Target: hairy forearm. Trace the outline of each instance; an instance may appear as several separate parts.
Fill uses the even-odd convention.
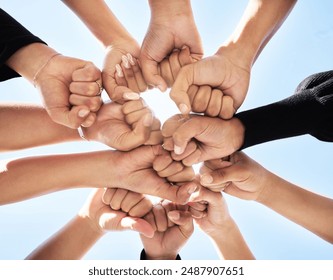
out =
[[[228,40],[223,45],[221,49],[222,50],[226,48],[235,50],[238,54],[238,58],[243,61],[248,66],[252,66],[252,65],[260,54],[263,49],[285,20],[294,6],[297,0],[284,0],[280,1],[262,0],[250,0],[246,9],[237,27]]]
[[[118,40],[133,40],[132,37],[121,23],[112,12],[107,5],[104,0],[88,0],[84,1],[78,0],[62,0],[84,23],[94,35],[103,45],[104,47],[108,47]]]
[[[327,241],[333,244],[333,200],[316,194],[306,190],[286,181],[279,177],[271,173],[270,178],[258,200],[261,203],[294,222],[300,225]]]
[[[87,219],[79,216],[76,216],[61,229],[37,248],[30,254],[25,258],[32,260],[74,260],[81,259],[96,242],[103,236],[103,232],[99,231],[92,227]]]
[[[224,224],[222,229],[216,231],[210,234],[211,239],[217,248],[219,254],[222,259],[231,260],[250,260],[255,258],[246,243],[238,227],[234,221],[232,219]]]
[[[50,118],[44,108],[36,105],[20,104],[21,105],[7,104],[2,104],[0,107],[0,151],[4,151],[15,150],[63,142],[68,141],[78,141],[80,138],[77,131],[55,123]]]
[[[103,152],[97,152],[76,154],[33,157],[13,160],[8,162],[2,162],[0,169],[0,187],[1,191],[0,200],[0,205],[15,202],[56,191],[79,187],[104,187],[110,184],[112,180],[112,169],[108,168],[112,159],[113,151],[105,151]]]

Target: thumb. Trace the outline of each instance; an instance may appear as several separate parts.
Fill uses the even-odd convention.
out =
[[[90,110],[87,106],[81,105],[83,106],[73,106],[70,110],[67,106],[59,107],[47,108],[47,112],[48,112],[51,118],[55,122],[74,129],[78,128],[87,118],[90,114]]]
[[[158,62],[148,58],[144,55],[143,54],[140,58],[140,63],[143,74],[146,81],[148,85],[156,87],[161,91],[164,92],[167,90],[167,84],[165,80],[159,75],[158,68]]]
[[[192,216],[190,212],[186,211],[187,212],[176,210],[168,212],[168,218],[175,224],[179,226],[179,228],[185,237],[186,235],[187,239],[193,232],[194,229]]]
[[[181,70],[180,70],[172,88],[171,89],[170,93],[170,97],[175,103],[179,109],[182,114],[185,115],[189,114],[191,110],[191,106],[190,99],[187,92],[188,92],[189,87],[194,83],[193,78],[194,72],[193,74],[194,69],[192,64],[184,66]]]
[[[149,238],[152,238],[154,235],[154,230],[150,224],[146,221],[144,219],[131,217],[126,217],[121,220],[120,224],[123,229],[127,229],[136,231],[145,236]]]

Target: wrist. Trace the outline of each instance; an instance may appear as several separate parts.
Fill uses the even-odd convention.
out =
[[[243,146],[245,134],[245,128],[243,124],[238,118],[235,117],[230,120],[231,126],[233,129],[233,135],[231,139],[233,140],[233,143],[234,151],[237,151]]]
[[[175,253],[167,253],[163,252],[163,254],[156,254],[149,252],[146,251],[146,249],[145,248],[146,257],[147,260],[176,260],[178,255],[175,251]]]
[[[234,64],[245,70],[250,73],[253,64],[256,57],[256,53],[257,53],[254,49],[247,45],[243,44],[240,42],[226,42],[217,50],[216,55],[219,56],[225,56]]]
[[[18,73],[23,77],[27,79],[32,82],[34,78],[40,69],[49,61],[51,57],[57,55],[57,52],[53,49],[44,44],[40,43],[34,43],[23,47],[10,57],[6,63],[7,65]]]
[[[169,18],[176,15],[181,16],[192,16],[192,11],[191,4],[190,0],[170,0],[166,1],[162,0],[149,0],[149,5],[151,10],[152,20],[157,19],[161,17],[164,18],[164,17]]]
[[[81,229],[85,232],[85,234],[87,237],[87,239],[98,239],[102,237],[105,233],[105,231],[96,223],[92,217],[83,213],[79,212],[75,219],[76,219],[78,224],[80,224]]]

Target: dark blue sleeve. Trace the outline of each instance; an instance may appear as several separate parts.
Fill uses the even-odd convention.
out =
[[[262,143],[275,140],[302,135],[309,134],[322,141],[333,142],[333,71],[328,71],[315,74],[310,76],[301,82],[297,88],[294,95],[281,101],[257,108],[239,113],[235,115],[243,124],[245,128],[245,135],[242,149]]]
[[[16,77],[19,77],[19,74],[5,64],[6,62],[16,51],[25,46],[34,43],[41,43],[46,44],[41,39],[35,36],[8,14],[4,10],[0,9],[0,81],[2,81]]]

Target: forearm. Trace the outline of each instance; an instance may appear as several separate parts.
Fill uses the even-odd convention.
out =
[[[333,200],[316,194],[306,190],[286,181],[279,177],[271,173],[269,178],[263,191],[258,199],[259,202],[275,211],[290,220],[300,225],[327,241],[333,244]]]
[[[105,48],[113,44],[119,40],[134,40],[125,28],[112,12],[107,5],[104,0],[88,0],[84,1],[78,0],[62,0],[85,24],[98,40],[102,43]]]
[[[44,243],[34,250],[26,259],[35,260],[72,260],[81,259],[96,242],[103,236],[103,232],[98,230],[91,225],[87,218],[76,216],[67,224],[60,230],[51,237]]]
[[[172,0],[168,1],[158,0],[149,0],[149,5],[151,10],[152,18],[159,17],[157,18],[162,17],[162,18],[170,16],[187,15],[187,16],[191,15],[192,17],[192,11],[191,4],[190,0]]]
[[[284,0],[280,1],[262,0],[249,0],[248,5],[237,27],[231,36],[223,45],[219,51],[224,51],[224,49],[232,50],[238,53],[236,57],[246,65],[246,68],[251,67],[263,49],[282,24],[294,6],[297,0]]]
[[[252,253],[246,243],[238,227],[234,221],[231,219],[224,224],[222,229],[216,231],[210,234],[211,239],[217,248],[219,255],[221,259],[232,260],[249,260],[256,259]]]
[[[12,69],[28,80],[32,83],[36,75],[41,68],[47,63],[49,59],[57,53],[55,50],[41,43],[32,43],[21,48],[17,51],[7,60],[6,64]]]
[[[7,162],[2,162],[0,173],[0,187],[1,191],[0,200],[0,205],[15,202],[56,191],[79,187],[104,187],[109,185],[112,180],[112,170],[107,166],[114,166],[110,161],[113,155],[113,151],[104,151],[100,152],[84,153],[78,154],[43,156],[18,159]]]
[[[16,150],[26,148],[69,141],[76,141],[81,140],[77,131],[56,123],[51,120],[46,111],[42,107],[34,105],[22,105],[6,104],[4,105],[0,105],[0,151]]]

